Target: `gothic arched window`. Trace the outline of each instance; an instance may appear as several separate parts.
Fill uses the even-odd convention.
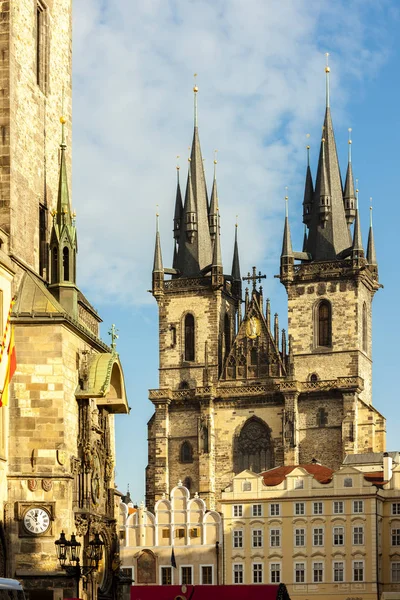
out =
[[[186,441],[182,443],[180,450],[180,462],[183,463],[192,463],[193,461],[193,450],[191,444],[187,441]]]
[[[362,343],[363,351],[367,353],[368,351],[368,339],[367,318],[367,307],[365,301],[363,305],[362,316]]]
[[[225,313],[224,322],[224,330],[225,352],[225,356],[229,355],[231,344],[231,330],[229,314]]]
[[[52,283],[57,283],[58,277],[58,251],[57,247],[52,248],[51,265],[51,279]]]
[[[322,300],[319,304],[317,310],[317,345],[327,347],[331,346],[332,342],[331,329],[331,304],[326,300]]]
[[[184,328],[185,348],[185,361],[194,361],[195,357],[195,327],[194,316],[190,313],[185,316]]]
[[[63,250],[63,280],[65,281],[69,281],[69,251],[68,247],[64,247]]]
[[[274,455],[270,429],[266,424],[256,417],[252,417],[245,422],[240,433],[235,442],[236,443],[234,461],[234,468],[236,474],[246,469],[259,473],[274,467]]]

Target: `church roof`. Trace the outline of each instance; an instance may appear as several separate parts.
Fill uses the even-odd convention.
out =
[[[262,474],[264,486],[274,486],[278,485],[284,481],[285,477],[291,473],[295,468],[301,468],[305,470],[317,480],[323,484],[329,483],[332,480],[333,470],[328,467],[315,463],[308,463],[306,464],[292,465],[277,467]]]

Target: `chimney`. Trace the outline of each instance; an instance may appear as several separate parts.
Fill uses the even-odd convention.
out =
[[[392,477],[392,459],[386,451],[383,455],[383,478],[385,482],[390,481]]]

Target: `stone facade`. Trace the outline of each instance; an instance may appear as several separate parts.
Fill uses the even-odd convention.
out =
[[[76,286],[76,226],[68,191],[71,187],[71,120],[72,0],[23,0],[16,2],[1,2],[1,63],[2,91],[0,103],[0,296],[1,337],[5,327],[12,297],[11,324],[14,328],[17,368],[11,383],[9,404],[0,410],[0,576],[16,577],[22,581],[29,600],[59,600],[70,597],[115,599],[117,595],[119,564],[117,518],[114,483],[115,451],[114,414],[128,412],[122,369],[114,344],[110,347],[99,339],[100,317]],[[98,533],[104,545],[103,558],[96,572],[80,581],[78,590],[75,575],[62,569],[57,558],[55,543],[62,531],[69,537],[75,532],[82,546],[81,565],[88,566],[87,551],[94,535]],[[49,267],[49,240],[54,242],[52,249],[53,273]],[[66,228],[70,245],[66,248]]]
[[[155,412],[148,425],[148,463],[146,479],[146,500],[150,509],[170,488],[170,482],[182,479],[185,485],[202,496],[210,507],[218,507],[222,491],[236,474],[247,468],[257,472],[276,466],[309,462],[314,458],[337,470],[347,454],[384,451],[385,447],[385,418],[372,406],[372,299],[380,286],[371,224],[367,254],[362,247],[359,218],[350,161],[348,165],[345,190],[341,189],[339,168],[329,106],[326,106],[324,126],[327,138],[323,138],[314,191],[310,168],[307,169],[303,219],[308,228],[303,252],[293,252],[288,217],[285,221],[281,260],[280,279],[288,294],[288,332],[280,330],[278,315],[272,316],[269,301],[264,302],[263,289],[256,286],[264,276],[253,267],[253,274],[245,278],[252,287],[245,295],[243,304],[237,237],[235,241],[231,276],[223,274],[220,246],[218,197],[214,178],[210,202],[207,206],[198,128],[195,124],[186,195],[183,203],[178,179],[174,220],[175,251],[172,268],[163,268],[159,232],[156,237],[152,291],[158,305],[160,366],[159,389],[149,391]],[[212,264],[205,265],[199,249],[212,243]],[[208,210],[209,226],[204,224],[204,210]],[[353,242],[349,229],[353,223]]]

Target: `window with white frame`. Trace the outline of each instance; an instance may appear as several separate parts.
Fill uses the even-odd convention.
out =
[[[250,481],[246,481],[242,483],[242,491],[251,491],[252,487],[252,485]]]
[[[353,513],[357,514],[364,513],[364,504],[363,500],[354,500],[353,503]]]
[[[237,529],[233,531],[233,547],[236,548],[242,548],[243,546],[243,530],[239,529]]]
[[[344,512],[344,502],[340,500],[341,501],[334,501],[333,504],[333,513],[336,514],[343,514]]]
[[[261,563],[253,563],[252,567],[253,581],[254,584],[261,583],[263,583],[263,564]]]
[[[255,548],[262,547],[263,545],[263,533],[261,529],[253,529],[252,532],[252,547]]]
[[[201,575],[201,584],[204,585],[212,585],[213,583],[213,566],[211,565],[201,565],[201,571],[200,569]]]
[[[301,546],[305,546],[305,529],[303,528],[296,528],[295,530],[295,534],[294,538],[295,544],[296,547]]]
[[[319,583],[323,582],[323,563],[321,562],[314,562],[313,565],[313,582],[315,583]]]
[[[393,528],[391,531],[391,545],[394,546],[400,546],[400,529],[398,528]]]
[[[337,546],[341,546],[344,545],[344,527],[340,526],[338,526],[333,528],[333,545]]]
[[[364,580],[364,561],[353,561],[353,581],[356,582],[363,582]]]
[[[333,566],[333,576],[334,582],[343,582],[344,580],[344,562],[340,561],[334,561]]]
[[[271,563],[270,566],[270,583],[280,583],[281,581],[281,564],[279,563]]]
[[[281,543],[281,530],[279,529],[271,529],[270,532],[270,546],[273,547],[280,547]]]
[[[296,478],[294,482],[294,489],[304,489],[304,480],[301,478]]]
[[[304,515],[305,513],[305,503],[303,502],[295,502],[294,510],[294,514],[297,515]]]
[[[353,479],[350,477],[346,477],[348,478],[344,478],[344,487],[353,487]]]
[[[319,515],[323,514],[323,502],[313,502],[313,514],[315,515]]]
[[[243,584],[244,580],[244,569],[243,564],[234,564],[233,567],[233,583],[236,584]]]
[[[172,585],[172,567],[168,566],[161,566],[161,585]]]
[[[270,503],[270,516],[280,516],[280,504],[276,503],[272,503],[271,505]]]
[[[400,502],[395,502],[397,503],[392,503],[392,507],[391,514],[394,515],[400,515]]]
[[[233,517],[242,517],[243,515],[243,505],[233,505]]]
[[[362,526],[354,526],[353,529],[353,545],[363,545],[364,543],[364,527]]]
[[[322,527],[314,527],[313,530],[313,546],[323,546],[324,544],[324,528]]]
[[[302,563],[295,563],[295,583],[305,583],[305,563],[301,562]]]
[[[262,515],[262,504],[255,504],[253,505],[252,506],[252,516],[255,517],[261,517]]]
[[[191,585],[193,582],[193,567],[191,566],[181,566],[181,585]]]
[[[391,565],[391,582],[394,583],[400,583],[400,562],[392,562]]]

